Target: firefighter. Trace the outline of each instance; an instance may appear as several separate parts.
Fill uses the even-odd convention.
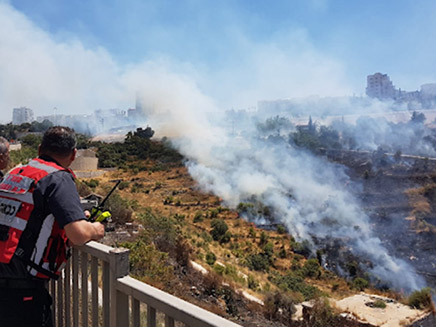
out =
[[[46,288],[48,280],[57,279],[69,256],[71,244],[80,245],[92,240],[100,240],[104,235],[104,226],[100,223],[87,221],[81,206],[72,171],[67,169],[76,157],[76,139],[74,131],[68,127],[56,126],[46,130],[38,149],[38,158],[33,159],[26,165],[16,167],[6,174],[0,184],[0,327],[35,326],[52,327],[51,298]]]

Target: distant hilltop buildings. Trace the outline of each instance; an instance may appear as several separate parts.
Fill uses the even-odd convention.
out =
[[[436,83],[431,83],[422,85],[420,91],[414,91],[408,92],[400,89],[396,89],[393,84],[388,75],[377,72],[377,73],[367,76],[367,80],[366,95],[372,98],[376,98],[380,100],[393,100],[399,103],[406,103],[419,105],[423,108],[432,108],[436,107]]]
[[[436,109],[436,83],[423,84],[419,90],[413,91],[407,91],[395,88],[388,75],[378,72],[367,76],[366,96],[322,97],[316,96],[311,96],[303,98],[299,98],[268,100],[262,100],[257,102],[257,114],[261,117],[270,117],[275,115],[284,116],[291,116],[295,119],[301,116],[307,123],[308,113],[314,112],[321,117],[352,114],[351,108],[359,108],[361,114],[367,110],[373,110],[374,103],[373,99],[377,99],[381,101],[385,101],[387,106],[395,111],[402,110],[417,110]]]
[[[78,132],[93,135],[104,132],[115,133],[127,131],[131,130],[144,123],[146,119],[141,106],[138,102],[136,107],[125,110],[117,109],[98,109],[89,114],[72,114],[66,115],[57,113],[57,108],[53,109],[54,113],[52,115],[38,116],[35,118],[33,110],[27,107],[12,108],[12,125],[19,125],[27,123],[31,124],[35,122],[41,123],[45,121],[49,121],[54,125],[60,125],[72,127]]]

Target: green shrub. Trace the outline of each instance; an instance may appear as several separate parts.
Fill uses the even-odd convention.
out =
[[[365,279],[360,277],[358,277],[354,279],[351,286],[353,287],[351,288],[358,290],[358,291],[362,291],[369,286],[369,282]]]
[[[271,242],[267,242],[262,248],[263,252],[268,258],[272,258],[274,254],[274,246]]]
[[[288,324],[292,320],[292,316],[296,311],[295,305],[296,301],[292,296],[278,292],[273,293],[269,293],[265,296],[264,307],[264,312],[267,319],[277,321]]]
[[[259,246],[261,246],[261,247],[268,243],[268,237],[267,233],[264,232],[266,231],[262,231],[260,235]]]
[[[108,199],[105,206],[111,213],[113,222],[118,223],[116,224],[122,225],[132,220],[133,211],[128,200],[124,198],[122,198],[118,192],[114,192]]]
[[[328,299],[324,298],[320,298],[315,300],[314,304],[309,312],[309,316],[306,322],[307,326],[314,327],[333,327],[342,326],[341,322],[341,318],[336,314],[334,312],[329,303]]]
[[[126,181],[122,181],[122,183],[121,181],[118,187],[120,190],[124,190],[124,189],[128,188],[129,184],[130,183]]]
[[[373,307],[377,308],[381,308],[382,309],[386,308],[386,304],[385,301],[378,299],[373,303]]]
[[[304,276],[314,278],[319,278],[320,274],[321,276],[320,266],[318,260],[314,258],[310,258],[312,259],[307,260],[304,265],[303,268],[303,272]]]
[[[138,218],[141,223],[144,227],[144,229],[139,236],[147,242],[156,244],[157,248],[162,251],[167,252],[175,252],[175,248],[177,247],[177,241],[179,234],[175,220],[171,218],[154,214],[150,208],[146,208],[144,212],[140,214]]]
[[[211,229],[210,233],[212,237],[215,241],[221,241],[221,240],[226,234],[228,230],[228,227],[224,220],[220,219],[213,219],[211,223],[212,231]]]
[[[279,251],[278,256],[279,258],[284,259],[287,257],[287,252],[285,248],[283,248]]]
[[[206,263],[211,266],[213,266],[216,261],[216,257],[214,253],[210,252],[209,251],[206,255]]]
[[[249,230],[249,237],[252,238],[256,238],[256,233],[253,227],[250,227]]]
[[[142,281],[155,283],[158,282],[169,285],[173,279],[173,268],[168,261],[168,254],[157,250],[153,244],[148,245],[140,239],[139,241],[131,243],[124,243],[122,246],[130,249],[129,260],[131,274]]]
[[[174,201],[174,200],[173,196],[167,196],[164,200],[164,205],[172,204]]]
[[[209,233],[208,233],[204,231],[203,230],[200,234],[200,237],[203,238],[206,243],[210,243],[212,240],[212,238]]]
[[[269,259],[266,255],[262,254],[252,254],[247,257],[247,265],[251,270],[260,271],[269,271],[270,264],[270,260]]]
[[[209,217],[212,218],[216,218],[218,217],[218,213],[219,213],[218,209],[211,209],[209,212]]]
[[[305,300],[309,300],[314,298],[320,294],[320,291],[315,287],[308,284],[304,282],[304,278],[294,272],[289,272],[285,275],[281,275],[277,273],[274,273],[269,277],[270,281],[274,283],[277,287],[283,291],[288,291],[297,292],[302,294]]]
[[[258,289],[259,285],[259,284],[256,279],[255,279],[253,275],[249,274],[247,278],[247,287],[255,291]]]
[[[227,231],[222,237],[219,241],[221,243],[229,243],[231,239],[232,235],[231,232]]]
[[[182,223],[185,219],[185,215],[184,214],[180,214],[176,213],[174,216],[174,218],[178,223]]]
[[[38,153],[37,152],[37,148],[30,147],[26,146],[21,146],[23,147],[19,150],[15,151],[10,151],[10,167],[17,166],[15,165],[22,164],[26,164],[32,159],[36,157],[37,157]]]
[[[193,222],[195,223],[202,222],[203,220],[203,215],[201,211],[197,211],[194,216]]]
[[[94,189],[99,185],[99,181],[95,179],[92,179],[88,181],[84,180],[84,184],[85,182],[90,188]]]
[[[418,290],[414,292],[409,296],[408,301],[408,305],[412,307],[412,308],[423,309],[428,309],[432,308],[431,288],[427,287],[420,290]]]
[[[243,282],[244,280],[238,273],[238,271],[236,267],[230,264],[226,264],[224,274],[230,277],[234,280],[239,282]]]
[[[223,276],[225,271],[225,267],[223,265],[219,264],[215,264],[213,267],[214,270],[218,275]]]

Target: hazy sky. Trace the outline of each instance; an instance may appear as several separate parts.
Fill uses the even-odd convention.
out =
[[[59,113],[84,113],[98,109],[134,107],[137,90],[158,80],[170,98],[173,86],[169,81],[186,84],[198,94],[209,99],[217,109],[256,107],[257,100],[299,97],[317,94],[324,96],[364,94],[367,75],[377,72],[388,73],[396,86],[406,90],[417,90],[423,83],[436,82],[436,62],[433,58],[436,46],[436,2],[432,0],[270,0],[202,0],[0,0],[0,95],[1,121],[11,120],[12,107],[25,106],[32,108],[37,115],[52,113],[55,106]]]

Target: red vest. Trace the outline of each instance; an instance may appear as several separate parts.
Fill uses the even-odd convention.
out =
[[[65,231],[60,228],[54,216],[50,214],[44,217],[38,216],[34,212],[33,191],[40,180],[48,175],[65,169],[55,163],[33,158],[28,165],[16,167],[6,175],[0,184],[0,263],[9,263],[14,254],[24,260],[31,275],[45,279],[52,278],[57,279],[69,256],[69,248]],[[23,239],[21,235],[26,235]]]

